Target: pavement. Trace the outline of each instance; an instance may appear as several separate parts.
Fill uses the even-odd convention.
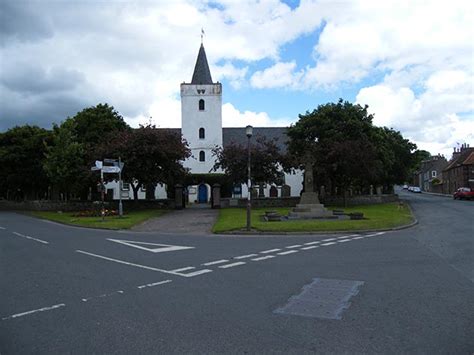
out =
[[[196,233],[180,233],[93,230],[61,225],[9,212],[0,212],[0,354],[103,353],[207,353],[259,353],[305,354],[310,353],[461,353],[472,354],[474,350],[474,205],[472,201],[455,201],[441,197],[401,192],[401,196],[410,203],[419,221],[413,228],[390,232],[268,237],[212,236]]]
[[[218,216],[218,210],[209,208],[199,208],[199,206],[195,208],[188,208],[180,210],[175,210],[162,216],[150,219],[132,228],[133,231],[152,232],[158,232],[176,234],[184,234],[201,235],[210,234],[212,227],[216,221]]]

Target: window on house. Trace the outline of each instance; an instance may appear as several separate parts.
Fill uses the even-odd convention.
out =
[[[199,102],[199,110],[201,111],[205,110],[205,101],[202,99],[200,99]]]
[[[125,182],[122,182],[122,190],[125,191],[129,191],[130,189],[130,184]]]
[[[433,178],[437,176],[437,172],[436,171],[432,171],[432,176]]]
[[[205,130],[204,128],[200,128],[199,131],[199,139],[204,139],[205,137]]]
[[[200,162],[204,162],[205,160],[205,153],[204,151],[200,151],[199,154],[199,160]]]

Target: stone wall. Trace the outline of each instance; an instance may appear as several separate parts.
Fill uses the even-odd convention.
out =
[[[0,210],[23,211],[81,211],[95,209],[100,209],[101,205],[100,201],[59,201],[45,200],[23,201],[18,202],[14,201],[0,200]],[[136,201],[130,200],[124,200],[123,205],[124,211],[140,209],[149,209],[174,208],[174,201],[169,199],[164,199],[160,200],[140,200]],[[107,209],[118,209],[118,201],[114,201],[110,202],[104,202]]]
[[[346,201],[348,206],[375,204],[379,204],[399,201],[397,194],[382,194],[380,195],[367,195],[347,196]],[[252,199],[252,207],[294,207],[300,202],[300,197],[280,197],[278,198],[258,198]],[[246,207],[247,203],[247,199],[240,198],[242,199],[221,198],[221,208],[236,207]],[[344,206],[344,201],[342,196],[326,196],[324,202],[325,205],[336,206]]]

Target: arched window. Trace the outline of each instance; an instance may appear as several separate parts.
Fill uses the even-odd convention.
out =
[[[204,128],[200,128],[199,131],[199,139],[205,139],[205,130]]]
[[[200,162],[204,162],[205,160],[205,153],[204,151],[200,151],[199,154],[199,160]]]
[[[202,99],[200,99],[199,102],[199,110],[201,111],[205,110],[205,101]]]

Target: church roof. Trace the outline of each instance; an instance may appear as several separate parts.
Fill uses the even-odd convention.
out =
[[[213,84],[209,67],[205,51],[203,44],[201,44],[196,62],[192,79],[191,84],[197,85],[208,84]]]
[[[282,153],[285,153],[287,150],[287,143],[288,139],[287,134],[287,127],[253,127],[253,138],[264,137],[268,140],[275,139],[277,145]],[[245,130],[245,127],[223,128],[223,146],[225,147],[232,143],[246,146],[247,142],[247,138]],[[162,129],[176,134],[181,135],[181,128],[162,128]]]

